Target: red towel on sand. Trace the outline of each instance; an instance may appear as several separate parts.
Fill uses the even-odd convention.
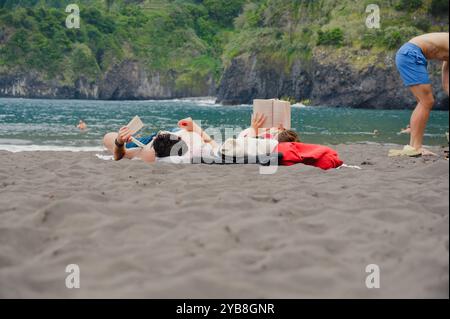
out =
[[[339,159],[338,153],[334,150],[328,147],[320,145],[308,144],[293,142],[287,142],[281,143],[277,146],[277,152],[282,153],[283,157],[280,164],[282,165],[289,166],[300,163],[317,167],[326,170],[340,167],[343,163],[343,161]]]

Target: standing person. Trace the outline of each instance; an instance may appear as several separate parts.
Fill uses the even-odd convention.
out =
[[[423,138],[426,126],[429,118],[430,112],[433,107],[435,102],[432,87],[427,68],[428,60],[437,60],[442,62],[442,82],[443,88],[448,96],[449,92],[449,33],[430,33],[415,37],[401,47],[396,56],[396,64],[401,77],[405,85],[409,88],[416,98],[418,103],[412,115],[410,125],[411,131],[410,144],[406,146],[402,151],[397,152],[397,155],[419,156],[422,155],[435,155],[423,148]]]

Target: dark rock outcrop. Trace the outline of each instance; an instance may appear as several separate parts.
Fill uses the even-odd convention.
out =
[[[299,63],[294,63],[291,72],[287,73],[283,72],[282,68],[272,67],[263,64],[259,64],[257,58],[255,56],[248,58],[238,58],[233,60],[230,67],[225,70],[220,84],[218,90],[218,102],[225,104],[250,104],[256,98],[269,98],[287,96],[296,98],[299,100],[310,95],[313,88],[313,84],[310,74],[303,69]]]
[[[74,98],[76,94],[76,90],[74,86],[61,85],[58,81],[54,80],[48,81],[44,81],[39,73],[31,71],[32,72],[24,73],[20,72],[15,74],[0,74],[0,96],[5,97],[16,97],[39,98],[59,98],[63,99]]]
[[[341,59],[337,59],[322,52],[316,52],[310,61],[295,61],[287,71],[282,67],[258,60],[256,56],[241,56],[234,59],[224,73],[218,89],[217,102],[225,104],[250,104],[256,98],[287,98],[299,101],[309,100],[312,105],[339,107],[368,108],[376,109],[413,108],[416,103],[412,94],[403,85],[395,67],[393,54],[381,54],[374,63],[364,67],[356,68],[357,62],[348,62],[348,56]],[[448,109],[448,97],[442,89],[440,64],[432,62],[429,67],[436,99],[435,109]],[[366,59],[363,55],[358,59]]]
[[[382,54],[372,63],[360,68],[357,61],[349,62],[349,56],[341,58],[330,57],[326,52],[317,51],[310,61],[295,61],[288,69],[281,64],[267,63],[254,56],[242,56],[235,58],[225,70],[217,91],[217,102],[225,104],[251,104],[254,98],[286,98],[302,101],[308,100],[312,105],[379,109],[396,108],[413,108],[416,103],[412,94],[403,85],[394,64],[394,54]],[[173,72],[162,73],[147,70],[138,61],[128,60],[114,66],[100,78],[94,81],[81,76],[72,85],[60,79],[46,80],[42,75],[35,71],[0,74],[0,97],[52,98],[69,99],[139,100],[148,99],[164,99],[216,95],[216,85],[212,76],[205,80],[197,81],[196,88],[185,87],[181,89],[176,86],[177,74]],[[441,87],[441,72],[439,64],[432,62],[429,67],[436,100],[435,109],[449,110],[449,99]],[[365,59],[364,52],[358,52],[358,59]]]
[[[170,73],[166,75],[166,78],[162,79],[160,74],[157,73],[150,75],[135,61],[124,61],[121,64],[107,72],[104,79],[101,83],[99,89],[99,98],[105,100],[133,100],[148,99],[152,98],[156,99],[171,98],[179,97],[174,90],[175,85],[174,80],[174,76]]]
[[[108,71],[99,85],[98,98],[105,100],[133,100],[156,99],[165,99],[189,97],[202,96],[210,96],[215,95],[216,86],[212,74],[199,85],[197,82],[195,88],[178,88],[176,83],[178,75],[175,71],[171,71],[164,73],[146,70],[138,61],[126,60]]]
[[[179,89],[176,84],[177,74],[173,72],[162,73],[147,71],[138,61],[127,60],[114,66],[100,78],[94,81],[88,79],[82,76],[75,80],[73,84],[68,84],[59,79],[47,80],[39,73],[34,71],[24,72],[18,72],[10,74],[0,74],[0,97],[48,98],[75,99],[131,100],[156,99],[166,99],[199,96],[208,96],[215,95],[215,83],[212,76],[203,81],[202,85],[198,85],[194,88],[187,88]]]

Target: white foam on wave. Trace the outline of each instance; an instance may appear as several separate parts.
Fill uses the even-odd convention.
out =
[[[153,100],[147,100],[144,102],[159,103],[172,103],[176,102],[181,103],[193,103],[203,105],[217,105],[216,102],[216,98],[214,97],[193,97],[189,98],[183,98],[173,99]]]
[[[252,105],[250,104],[225,105],[224,105],[220,103],[217,103],[217,98],[215,97],[192,97],[190,98],[167,99],[159,100],[146,100],[143,102],[158,103],[179,103],[194,104],[198,106],[221,107],[222,107],[226,106],[227,108],[236,107],[252,107]]]
[[[14,153],[25,152],[34,152],[38,151],[47,152],[100,152],[104,150],[103,147],[86,147],[64,146],[40,145],[10,145],[0,144],[0,151],[6,151]]]
[[[302,103],[296,103],[291,106],[294,108],[308,108],[312,106],[309,106],[305,105]]]

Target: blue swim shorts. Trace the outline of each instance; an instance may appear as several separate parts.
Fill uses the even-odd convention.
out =
[[[147,145],[153,140],[156,135],[157,134],[153,134],[151,135],[138,138],[137,139],[137,140],[145,145]],[[133,142],[131,142],[126,144],[126,148],[129,149],[133,148],[137,148],[140,147]]]
[[[397,53],[396,58],[396,62],[397,68],[403,81],[405,86],[411,86],[423,84],[431,84],[427,68],[428,62],[422,51],[422,49],[416,45],[411,43],[406,43],[401,47]]]

